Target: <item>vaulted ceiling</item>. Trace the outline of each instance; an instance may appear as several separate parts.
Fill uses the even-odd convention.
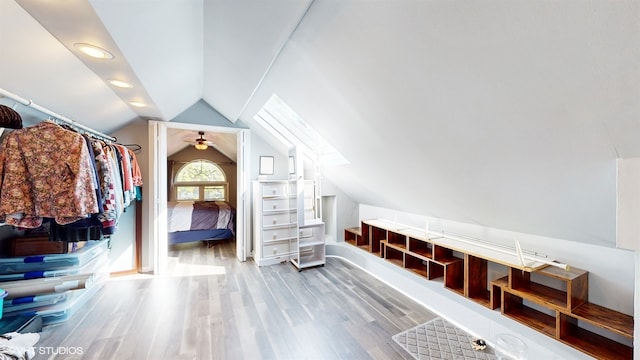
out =
[[[180,0],[65,0],[0,0],[0,86],[89,126],[108,133],[138,118],[155,118],[169,121],[202,99],[229,120],[254,126],[252,117],[270,96],[276,93],[349,160],[350,165],[323,169],[325,175],[356,201],[441,218],[582,242],[612,246],[615,242],[615,159],[640,156],[640,58],[639,5],[637,1],[419,0],[268,0]],[[90,60],[73,47],[76,42],[93,43],[113,52],[114,60]],[[134,84],[133,89],[118,89],[106,80],[119,77]],[[145,102],[145,107],[131,106],[130,101]]]

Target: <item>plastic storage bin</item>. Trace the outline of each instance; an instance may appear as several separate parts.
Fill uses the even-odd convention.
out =
[[[101,267],[105,265],[102,263],[108,261],[108,255],[106,249],[104,252],[96,255],[97,251],[96,251],[91,254],[97,256],[91,259],[83,265],[66,267],[58,269],[33,271],[22,273],[0,274],[0,282],[23,280],[42,278],[46,278],[63,276],[76,275],[96,272]]]
[[[34,309],[30,311],[23,311],[18,313],[14,313],[15,316],[28,316],[26,317],[39,316],[42,320],[43,326],[65,322],[71,317],[91,299],[99,290],[103,284],[85,289],[72,290],[67,293],[64,301],[62,301],[50,306],[46,306]]]
[[[75,266],[81,266],[85,264],[102,253],[108,251],[108,240],[90,241],[82,248],[72,253],[62,254],[57,254],[38,256],[15,257],[7,258],[0,258],[0,274],[10,274],[25,273],[37,271],[48,271]]]
[[[3,301],[4,305],[4,313],[8,316],[14,315],[17,312],[22,312],[57,304],[66,300],[67,296],[71,294],[71,290],[61,293],[46,294],[44,295],[29,296],[12,299],[6,299]]]
[[[8,292],[7,291],[0,288],[0,299],[4,299],[8,294]],[[3,314],[3,301],[0,301],[0,319],[2,318]]]

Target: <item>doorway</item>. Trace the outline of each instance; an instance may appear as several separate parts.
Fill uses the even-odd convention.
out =
[[[153,196],[154,201],[149,202],[149,213],[151,217],[150,229],[149,233],[151,241],[149,249],[154,274],[162,274],[167,267],[168,253],[167,219],[167,149],[169,141],[175,141],[168,137],[169,129],[179,129],[215,133],[234,134],[236,138],[237,164],[236,215],[236,258],[241,261],[246,261],[247,252],[250,248],[250,216],[249,212],[250,206],[249,186],[250,182],[249,145],[249,130],[245,129],[216,126],[209,126],[196,124],[149,121],[149,144],[154,169],[151,170],[152,178],[149,182],[150,192]]]
[[[322,196],[322,220],[325,224],[325,238],[327,242],[335,242],[337,239],[337,210],[336,195],[331,195],[329,196]]]

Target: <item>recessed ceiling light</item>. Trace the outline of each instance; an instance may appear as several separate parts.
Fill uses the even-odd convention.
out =
[[[111,53],[106,50],[96,46],[84,43],[77,43],[73,45],[85,54],[91,57],[99,59],[112,59],[115,57]]]
[[[135,107],[144,107],[145,105],[145,104],[141,102],[131,101],[133,102],[129,102],[129,104]]]
[[[133,85],[127,82],[119,80],[112,79],[107,81],[114,86],[121,88],[133,88]]]

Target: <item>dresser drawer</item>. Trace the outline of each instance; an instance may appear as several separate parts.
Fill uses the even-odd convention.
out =
[[[277,226],[279,225],[295,223],[297,221],[295,213],[280,213],[276,214],[263,215],[263,227],[266,228],[273,226]]]
[[[262,185],[262,195],[263,197],[286,196],[287,194],[287,184],[285,183],[267,183]]]
[[[296,233],[297,229],[295,227],[291,228],[281,228],[275,229],[263,230],[262,234],[263,242],[276,241],[280,240],[295,239],[297,238]]]
[[[280,243],[266,244],[263,245],[263,250],[262,257],[270,257],[286,255],[290,254],[290,252],[296,250],[297,243],[291,243],[291,249],[287,242],[278,242]]]
[[[263,211],[267,212],[272,211],[280,211],[289,210],[290,208],[290,202],[294,200],[284,199],[263,199]]]

